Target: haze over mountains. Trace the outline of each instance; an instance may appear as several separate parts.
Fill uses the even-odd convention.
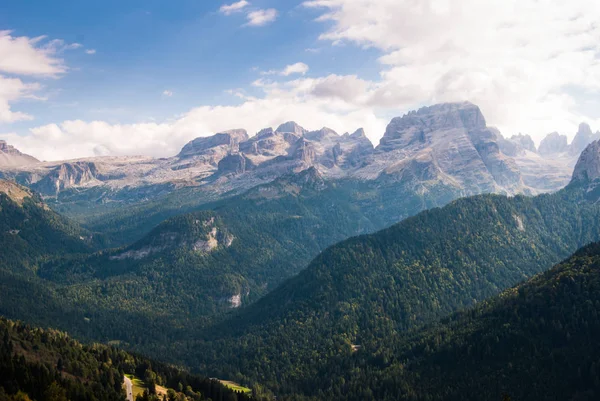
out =
[[[57,198],[59,202],[90,201],[132,203],[155,198],[183,187],[191,187],[213,196],[232,191],[238,193],[286,174],[314,167],[327,179],[351,179],[401,183],[416,192],[425,194],[439,189],[464,196],[485,192],[533,194],[557,190],[568,182],[576,159],[585,146],[597,137],[586,124],[582,124],[572,144],[568,146],[566,137],[553,133],[543,140],[538,151],[530,137],[521,135],[505,140],[498,131],[488,127],[478,107],[469,103],[451,103],[426,107],[392,120],[378,146],[374,148],[361,129],[351,134],[340,135],[327,128],[310,132],[293,122],[283,124],[276,129],[267,128],[250,137],[242,128],[192,140],[177,155],[163,160],[146,157],[101,157],[60,162],[39,163],[5,144],[0,151],[0,175],[31,187],[45,196]]]
[[[469,103],[452,103],[423,108],[391,121],[378,147],[373,147],[361,130],[340,136],[328,129],[308,132],[293,121],[250,137],[244,130],[233,130],[193,140],[172,158],[99,158],[58,163],[39,163],[1,168],[3,176],[17,181],[0,181],[0,313],[36,324],[57,327],[85,340],[109,342],[167,361],[182,364],[207,375],[267,386],[283,399],[428,399],[417,377],[422,373],[435,399],[444,399],[444,389],[453,389],[452,398],[469,388],[473,397],[498,396],[505,388],[490,389],[486,381],[498,372],[507,372],[516,394],[541,395],[557,386],[519,387],[514,371],[490,364],[488,377],[465,368],[465,381],[445,381],[434,366],[457,369],[435,350],[444,343],[452,353],[468,342],[456,325],[465,325],[464,333],[476,332],[479,323],[497,331],[506,320],[502,299],[496,299],[488,313],[498,317],[488,321],[474,312],[474,322],[455,316],[548,269],[588,243],[600,240],[600,139],[587,145],[577,160],[573,150],[595,137],[583,124],[573,145],[551,147],[549,138],[539,151],[524,134],[506,140],[488,125],[477,107]],[[570,309],[565,299],[576,299],[576,308],[594,325],[579,293],[559,298],[561,311]],[[566,273],[578,280],[594,276],[595,261],[582,274],[577,265]],[[501,352],[484,336],[473,341],[491,353]],[[528,321],[512,320],[525,334],[535,330]],[[527,360],[543,344],[532,344],[520,358]],[[581,347],[569,346],[565,360],[581,354]],[[568,331],[583,338],[586,332],[582,325]],[[419,332],[433,343],[424,351]],[[77,217],[81,225],[61,215],[58,210]],[[441,323],[441,334],[424,326]]]

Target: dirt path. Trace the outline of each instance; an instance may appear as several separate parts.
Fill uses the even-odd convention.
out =
[[[134,401],[133,394],[133,385],[131,379],[127,378],[129,377],[124,376],[124,384],[126,389],[127,399],[129,401]]]

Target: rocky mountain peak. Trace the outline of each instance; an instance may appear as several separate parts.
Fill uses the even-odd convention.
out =
[[[527,135],[519,133],[518,135],[514,135],[509,139],[513,142],[517,144],[524,149],[532,152],[536,152],[537,150],[535,144],[530,135]]]
[[[512,157],[522,156],[526,156],[526,151],[537,153],[537,150],[535,144],[530,136],[521,134],[515,135],[508,139],[503,138],[498,132],[498,143],[502,152],[506,155]]]
[[[265,128],[259,131],[255,136],[255,138],[259,138],[263,137],[272,136],[274,132],[273,128],[268,127],[270,128]]]
[[[588,145],[595,140],[600,139],[600,133],[593,133],[590,127],[587,123],[581,123],[575,136],[570,146],[570,153],[574,155],[579,155],[586,147]]]
[[[432,133],[448,136],[450,131],[467,131],[482,130],[486,128],[485,120],[478,106],[468,102],[461,103],[446,103],[422,108],[417,111],[412,111],[401,117],[394,118],[389,124],[377,150],[384,152],[416,145],[428,146],[433,140]]]
[[[355,139],[359,138],[363,138],[367,139],[366,133],[365,132],[363,128],[360,128],[351,134],[346,134],[351,138]]]
[[[313,141],[322,141],[326,139],[336,139],[340,136],[333,130],[325,127],[317,131],[306,132],[304,135],[305,138],[310,140]]]
[[[291,121],[280,125],[276,130],[276,132],[287,133],[293,133],[302,136],[306,133],[307,133],[307,130],[302,127],[295,122]]]
[[[10,145],[4,140],[0,140],[0,167],[13,167],[29,165],[39,163],[39,160],[31,156],[24,154],[14,147]]]
[[[589,137],[593,135],[591,128],[588,123],[581,123],[579,126],[578,130],[577,135],[581,135],[584,136]]]
[[[542,156],[546,156],[554,154],[566,152],[568,149],[568,142],[567,137],[556,132],[548,134],[541,142],[538,151]]]
[[[186,144],[178,156],[180,158],[186,158],[204,154],[207,151],[214,148],[223,146],[227,148],[227,151],[236,152],[240,142],[247,141],[249,137],[245,129],[235,129],[233,130],[224,131],[208,137],[200,137],[193,140]]]
[[[579,158],[573,173],[572,182],[591,182],[599,178],[600,178],[600,140],[596,140],[590,144],[584,149]]]

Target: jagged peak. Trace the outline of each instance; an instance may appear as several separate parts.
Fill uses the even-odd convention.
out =
[[[585,148],[589,144],[595,140],[600,138],[600,133],[593,134],[590,126],[586,123],[581,123],[578,128],[578,130],[570,146],[570,153],[573,155],[579,155]]]
[[[600,178],[600,140],[596,140],[590,144],[584,149],[579,158],[574,170],[571,182],[588,183]]]
[[[485,119],[479,107],[469,102],[462,102],[458,103],[445,103],[424,107],[416,111],[412,111],[401,117],[396,117],[389,123],[377,149],[384,152],[404,148],[411,145],[419,143],[424,146],[433,139],[428,134],[435,132],[463,130],[470,132],[481,132],[487,128]]]
[[[359,128],[353,133],[349,135],[352,138],[367,138],[366,134],[363,128]]]
[[[287,133],[294,133],[299,135],[303,135],[308,132],[308,131],[293,121],[288,121],[288,122],[281,124],[276,130],[276,132]]]
[[[579,125],[577,134],[586,135],[590,136],[593,135],[590,125],[584,122],[583,122]]]
[[[564,152],[568,150],[568,140],[566,135],[562,135],[557,132],[552,132],[545,137],[541,142],[538,150],[541,155],[546,155]]]
[[[333,138],[339,137],[339,135],[333,130],[329,128],[325,127],[321,129],[316,131],[305,132],[304,137],[310,140],[319,141],[323,140],[323,139],[328,137]]]
[[[179,157],[190,157],[209,149],[223,145],[228,145],[234,147],[240,143],[249,139],[246,129],[233,129],[231,130],[222,131],[211,136],[201,137],[196,138],[186,144],[182,149],[178,156]]]
[[[509,140],[517,144],[523,148],[532,152],[537,152],[537,149],[533,140],[530,135],[526,134],[518,133],[520,134],[514,135]]]
[[[269,127],[267,128],[262,129],[256,134],[256,138],[260,138],[268,136],[271,136],[274,132],[273,128]]]
[[[0,140],[0,166],[16,167],[26,165],[34,164],[41,162],[32,156],[23,153],[14,147],[10,145],[4,140]]]

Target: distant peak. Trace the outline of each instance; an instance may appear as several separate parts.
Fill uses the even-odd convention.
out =
[[[285,123],[280,125],[276,130],[276,132],[285,133],[294,133],[299,135],[303,135],[308,131],[302,127],[295,122],[291,121]]]
[[[317,131],[306,132],[304,135],[307,139],[312,140],[318,141],[322,140],[327,137],[334,138],[339,136],[335,131],[329,128],[325,127]]]
[[[256,135],[257,138],[259,138],[272,135],[274,132],[273,128],[269,127],[270,128],[265,128],[260,130]]]
[[[424,147],[433,140],[432,134],[436,132],[446,132],[460,130],[479,132],[487,128],[485,119],[479,107],[469,102],[462,102],[458,103],[446,103],[425,107],[408,113],[401,117],[393,118],[387,128],[377,150],[386,152],[419,143]]]
[[[517,135],[513,135],[510,139],[512,142],[517,144],[523,148],[529,151],[533,152],[537,152],[537,150],[535,144],[530,135],[520,133]]]
[[[543,156],[565,152],[568,150],[568,141],[566,136],[562,135],[557,132],[552,132],[545,137],[541,142],[538,151]]]
[[[587,123],[581,123],[578,128],[578,130],[570,146],[570,153],[575,156],[580,155],[587,145],[600,138],[600,134],[594,134],[590,127]]]
[[[199,137],[186,144],[178,156],[181,157],[191,157],[200,154],[209,149],[221,146],[229,146],[231,150],[237,148],[240,142],[246,141],[249,137],[245,129],[234,129],[220,132],[211,136],[203,137]]]
[[[358,128],[354,133],[350,134],[350,137],[353,138],[362,138],[362,137],[366,138],[366,134],[363,128]]]
[[[590,136],[593,135],[590,125],[586,123],[581,123],[578,128],[578,134],[586,135]]]
[[[29,155],[23,153],[14,147],[10,145],[4,140],[0,140],[0,166],[13,167],[28,165],[32,164],[39,163],[39,160]]]
[[[600,178],[600,140],[597,140],[588,145],[581,154],[575,167],[571,182],[591,182],[599,178]]]

